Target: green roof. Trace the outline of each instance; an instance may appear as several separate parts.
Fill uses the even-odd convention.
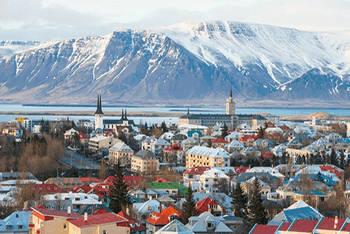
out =
[[[178,182],[148,182],[148,185],[150,188],[163,190],[172,189],[177,189],[182,192],[179,194],[184,195],[187,193],[188,188],[182,184],[181,184]],[[181,190],[180,188],[181,185]]]

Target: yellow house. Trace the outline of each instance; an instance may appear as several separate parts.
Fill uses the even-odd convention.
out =
[[[186,168],[190,168],[198,166],[220,167],[229,167],[230,165],[230,158],[227,152],[224,150],[220,148],[211,148],[200,146],[194,146],[194,147],[188,150],[186,154]]]
[[[134,152],[128,145],[123,142],[118,142],[109,149],[109,162],[112,164],[116,163],[119,161],[120,164],[125,165],[130,165],[132,156],[133,156]]]
[[[157,159],[155,155],[151,152],[146,150],[140,150],[132,157],[131,164],[131,170],[135,172],[146,173],[144,172],[158,171],[159,169],[159,159]]]
[[[70,211],[69,208],[67,212],[63,211],[51,210],[40,207],[42,208],[30,208],[34,213],[30,216],[29,225],[29,234],[58,234],[56,233],[65,234],[70,234],[67,219],[72,219],[79,218],[82,216]]]

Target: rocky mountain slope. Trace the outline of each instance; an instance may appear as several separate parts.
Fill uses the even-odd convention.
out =
[[[187,104],[222,103],[227,96],[229,88],[232,85],[235,98],[239,104],[252,103],[259,101],[298,103],[302,104],[307,100],[316,100],[322,102],[336,103],[349,102],[350,46],[350,33],[315,33],[271,26],[220,21],[183,23],[170,27],[151,30],[120,30],[106,36],[98,37],[87,37],[50,43],[29,49],[0,60],[0,95],[2,99],[18,101],[24,103],[93,103],[98,92],[102,94],[104,101],[115,104]]]

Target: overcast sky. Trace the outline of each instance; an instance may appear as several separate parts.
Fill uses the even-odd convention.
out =
[[[259,23],[293,28],[311,31],[332,31],[345,30],[350,31],[350,0],[0,0],[0,40],[50,40],[74,38],[92,35],[106,35],[119,28],[151,28],[171,25],[185,21],[222,20]]]

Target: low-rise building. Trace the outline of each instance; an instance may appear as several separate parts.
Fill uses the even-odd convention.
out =
[[[90,138],[89,141],[89,150],[96,153],[99,152],[108,152],[109,148],[110,148],[117,143],[121,141],[120,140],[116,138],[111,137],[99,136],[95,136],[97,137]]]
[[[211,148],[200,146],[194,146],[194,147],[188,150],[186,154],[186,168],[191,168],[197,166],[221,167],[226,167],[230,166],[230,158],[227,152],[224,150],[220,148]]]
[[[130,165],[131,163],[131,159],[134,153],[134,152],[128,145],[123,142],[119,142],[115,144],[109,149],[109,162],[112,164],[114,164],[118,162],[118,160],[121,165]]]
[[[143,173],[147,173],[157,171],[159,170],[159,159],[157,159],[155,155],[150,151],[144,150],[139,150],[133,157],[132,155],[131,164],[131,170],[135,172]]]

